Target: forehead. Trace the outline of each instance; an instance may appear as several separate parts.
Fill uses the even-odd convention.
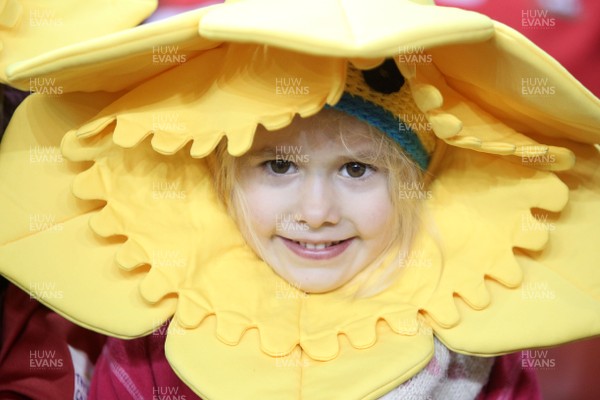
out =
[[[373,130],[364,122],[336,110],[326,109],[313,116],[306,118],[296,116],[291,124],[284,128],[276,131],[268,131],[261,126],[257,130],[250,153],[260,152],[271,149],[283,148],[285,146],[301,146],[306,151],[337,151],[344,150],[348,152],[365,151],[378,146],[382,138],[380,133]]]

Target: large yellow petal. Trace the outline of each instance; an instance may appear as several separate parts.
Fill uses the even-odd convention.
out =
[[[157,0],[122,0],[118,1],[98,0],[87,0],[83,2],[78,0],[54,0],[50,2],[42,0],[6,0],[1,3],[0,16],[0,40],[2,47],[0,54],[0,81],[6,82],[5,67],[11,63],[27,59],[58,48],[137,25],[152,13],[157,5]],[[29,86],[21,86],[22,89],[29,90]]]

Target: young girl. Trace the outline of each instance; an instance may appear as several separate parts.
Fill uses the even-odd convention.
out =
[[[4,234],[0,263],[4,275],[77,323],[112,336],[128,339],[156,333],[130,342],[109,339],[97,368],[91,393],[100,398],[191,398],[193,392],[203,398],[379,398],[383,396],[465,398],[518,388],[523,396],[531,396],[531,386],[523,388],[500,361],[492,371],[493,356],[524,349],[548,346],[598,334],[600,330],[593,236],[598,227],[596,163],[600,104],[545,54],[514,32],[477,14],[412,2],[382,0],[373,4],[308,3],[247,1],[214,6],[50,54],[9,68],[12,83],[19,86],[34,76],[52,76],[66,94],[57,98],[33,96],[19,109],[3,143],[0,169],[23,172],[4,187],[22,200],[1,207],[12,229]],[[50,151],[60,143],[65,162],[34,166],[23,154],[23,142]],[[51,221],[45,230],[31,231],[24,222],[33,221]],[[45,186],[27,186],[33,177]]]

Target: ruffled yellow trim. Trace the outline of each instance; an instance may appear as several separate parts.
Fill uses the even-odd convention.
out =
[[[490,305],[491,299],[486,280],[491,279],[509,288],[519,287],[523,279],[522,272],[513,253],[514,248],[541,251],[547,242],[549,228],[532,216],[531,209],[538,208],[558,212],[566,205],[569,190],[557,177],[549,173],[509,164],[497,157],[449,148],[438,168],[442,171],[431,184],[432,198],[428,203],[431,219],[436,222],[436,233],[440,238],[437,244],[444,255],[442,275],[435,292],[424,309],[439,325],[448,328],[458,324],[461,318],[455,303],[455,295],[459,297],[475,310],[482,310]],[[495,182],[490,183],[490,177],[495,177]]]
[[[147,136],[152,135],[152,147],[162,154],[174,154],[192,140],[191,153],[193,157],[203,157],[210,153],[223,137],[227,137],[228,149],[233,156],[243,154],[251,145],[256,126],[260,124],[272,130],[288,125],[296,114],[307,116],[317,113],[326,103],[336,103],[343,90],[345,65],[342,60],[309,56],[262,46],[229,44],[208,51],[201,57],[193,58],[180,66],[164,73],[134,89],[100,113],[97,117],[77,130],[78,137],[89,137],[107,129],[114,130],[114,140],[116,144],[127,148],[135,146]]]
[[[547,232],[540,230],[519,231],[523,223],[536,224],[529,210],[533,207],[559,211],[566,202],[566,188],[552,175],[466,151],[444,158],[444,168],[430,188],[429,208],[435,227],[425,227],[406,263],[397,267],[403,272],[393,286],[372,298],[354,298],[352,287],[326,294],[306,295],[278,277],[248,249],[235,226],[216,199],[204,161],[191,159],[184,150],[168,156],[158,154],[145,142],[130,148],[122,148],[111,143],[116,136],[107,131],[84,138],[72,131],[63,140],[63,152],[70,159],[80,161],[88,159],[96,163],[77,177],[72,190],[80,198],[105,200],[108,204],[89,222],[92,229],[101,236],[123,235],[129,238],[117,255],[117,262],[127,271],[148,263],[151,267],[140,286],[142,296],[151,304],[175,293],[179,298],[175,319],[186,329],[196,329],[210,316],[216,315],[216,335],[224,344],[237,345],[249,329],[260,330],[260,349],[272,357],[288,354],[298,345],[314,360],[325,361],[334,359],[339,353],[339,335],[344,334],[355,349],[370,348],[377,342],[374,325],[382,319],[395,334],[414,335],[418,332],[417,314],[422,309],[444,327],[459,324],[460,317],[454,305],[453,294],[459,295],[474,309],[486,308],[491,300],[483,282],[486,277],[514,288],[521,283],[522,275],[512,253],[514,247],[540,251],[547,239]],[[476,185],[478,174],[485,183],[488,176],[498,176],[496,185]],[[478,250],[460,251],[461,247],[474,242],[479,243]],[[443,239],[436,243],[431,236],[431,228]],[[485,256],[488,260],[483,264],[472,260]],[[449,188],[464,188],[458,193],[452,193]],[[455,233],[457,224],[464,228]]]

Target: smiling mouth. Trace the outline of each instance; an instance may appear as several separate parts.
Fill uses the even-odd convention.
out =
[[[343,241],[326,242],[320,243],[313,243],[297,241],[293,242],[309,250],[322,250],[329,247],[337,245]]]
[[[338,241],[309,242],[303,241],[298,241],[279,236],[286,246],[295,254],[303,258],[313,260],[324,260],[336,257],[344,252],[351,244],[354,240],[354,237]]]

